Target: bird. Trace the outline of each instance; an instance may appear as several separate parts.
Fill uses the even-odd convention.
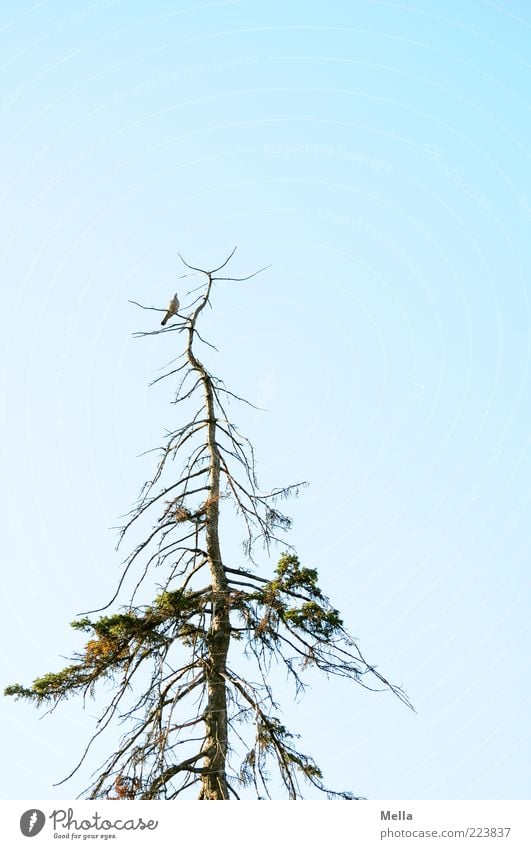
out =
[[[167,321],[173,316],[178,313],[180,305],[177,293],[175,293],[168,306],[167,311],[161,323],[162,326],[166,325]]]

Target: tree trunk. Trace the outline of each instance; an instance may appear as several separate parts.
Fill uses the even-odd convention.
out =
[[[189,361],[199,373],[203,384],[208,425],[207,443],[209,454],[209,491],[206,510],[206,548],[211,576],[212,598],[212,612],[209,631],[206,638],[207,646],[207,656],[205,662],[205,674],[207,685],[207,704],[204,714],[205,732],[202,786],[199,798],[205,800],[228,800],[229,794],[226,777],[226,763],[228,740],[226,665],[230,639],[230,623],[228,601],[228,584],[221,554],[219,537],[220,455],[216,438],[217,420],[215,414],[214,396],[211,378],[204,367],[188,348]]]

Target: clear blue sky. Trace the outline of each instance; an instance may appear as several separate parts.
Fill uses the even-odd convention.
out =
[[[406,689],[418,712],[415,716],[389,695],[373,695],[344,682],[319,684],[294,708],[285,689],[285,721],[303,732],[303,746],[323,766],[328,783],[374,798],[433,799],[529,798],[530,728],[530,306],[531,182],[528,144],[531,10],[523,0],[445,2],[182,2],[177,1],[3,2],[0,29],[2,357],[1,364],[3,615],[2,686],[60,668],[79,639],[67,625],[79,612],[106,602],[120,572],[114,530],[149,473],[151,458],[136,458],[177,421],[169,383],[147,390],[148,382],[175,353],[173,335],[137,342],[130,335],[150,322],[127,299],[163,306],[178,286],[178,250],[193,264],[213,265],[238,243],[232,269],[239,276],[272,262],[272,268],[249,283],[219,285],[205,331],[221,352],[208,360],[234,390],[269,410],[266,414],[232,410],[256,445],[263,488],[307,478],[311,485],[291,508],[294,524],[291,540],[340,610],[368,659]],[[81,778],[55,790],[51,785],[68,773],[93,726],[94,706],[73,701],[42,720],[31,706],[1,699],[2,798],[69,798],[85,787]]]

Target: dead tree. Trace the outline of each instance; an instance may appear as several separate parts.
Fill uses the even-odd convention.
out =
[[[102,688],[108,695],[93,736],[70,778],[85,760],[94,740],[117,719],[127,729],[81,796],[112,799],[174,799],[196,784],[202,800],[239,799],[243,788],[258,798],[271,798],[270,765],[274,765],[289,799],[303,798],[301,778],[332,798],[359,798],[350,792],[329,790],[315,761],[298,749],[297,737],[283,725],[269,679],[272,664],[284,665],[298,693],[304,689],[304,671],[310,667],[352,680],[368,689],[390,690],[410,707],[404,691],[388,682],[363,656],[319,586],[317,571],[301,564],[296,552],[279,536],[290,527],[290,519],[278,508],[283,499],[297,495],[304,482],[263,493],[257,482],[253,447],[229,418],[227,402],[239,398],[199,360],[197,348],[208,344],[197,328],[204,309],[211,305],[215,285],[223,281],[251,279],[221,276],[234,251],[222,265],[210,271],[183,264],[204,280],[199,288],[188,293],[192,301],[178,312],[178,299],[169,324],[137,336],[183,335],[185,351],[155,380],[177,379],[176,401],[186,421],[167,434],[152,478],[146,483],[119,534],[119,544],[133,525],[143,527],[142,539],[127,558],[114,598],[98,614],[112,606],[138,568],[127,605],[94,619],[85,614],[71,625],[89,636],[88,642],[65,669],[36,679],[30,688],[12,684],[5,693],[53,708],[73,694],[92,697]],[[231,501],[246,528],[242,557],[232,564],[223,557],[220,538],[220,516]],[[273,544],[285,548],[270,578],[257,573],[257,550],[268,555]],[[136,597],[152,582],[150,603],[140,604]],[[168,311],[137,304],[147,310]]]

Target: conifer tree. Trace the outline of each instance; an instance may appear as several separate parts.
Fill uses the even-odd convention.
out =
[[[233,278],[221,274],[235,251],[220,266],[209,271],[183,263],[203,280],[200,287],[188,293],[192,301],[183,307],[172,300],[176,310],[137,306],[165,313],[165,324],[136,336],[182,336],[184,351],[157,380],[176,380],[176,411],[182,410],[174,429],[167,434],[151,479],[147,481],[119,533],[119,544],[134,526],[143,529],[140,541],[127,556],[114,598],[99,613],[115,605],[128,577],[140,570],[126,604],[95,618],[85,615],[70,624],[87,635],[87,643],[63,670],[41,676],[29,688],[18,684],[7,687],[4,693],[52,708],[72,695],[106,699],[94,734],[69,779],[87,758],[92,742],[116,720],[126,729],[82,795],[95,799],[176,799],[194,786],[201,800],[240,799],[242,794],[268,799],[277,774],[289,799],[303,798],[305,782],[332,798],[360,798],[349,791],[334,791],[326,785],[317,762],[299,750],[298,735],[284,726],[270,679],[274,664],[285,668],[297,694],[303,692],[305,671],[310,668],[360,684],[364,688],[389,690],[411,708],[408,697],[365,660],[356,642],[346,631],[340,614],[321,590],[316,568],[301,564],[295,550],[281,535],[290,528],[290,519],[280,509],[283,500],[298,494],[304,482],[263,492],[257,482],[253,446],[232,422],[227,409],[229,400],[245,402],[208,369],[197,349],[211,344],[201,337],[198,324],[206,307],[211,305],[216,284],[255,277]],[[223,553],[221,518],[232,501],[246,533],[241,558],[229,563]],[[283,550],[269,576],[259,573],[258,556],[270,558],[273,547]],[[138,603],[138,594],[148,586],[153,591],[150,603]]]

